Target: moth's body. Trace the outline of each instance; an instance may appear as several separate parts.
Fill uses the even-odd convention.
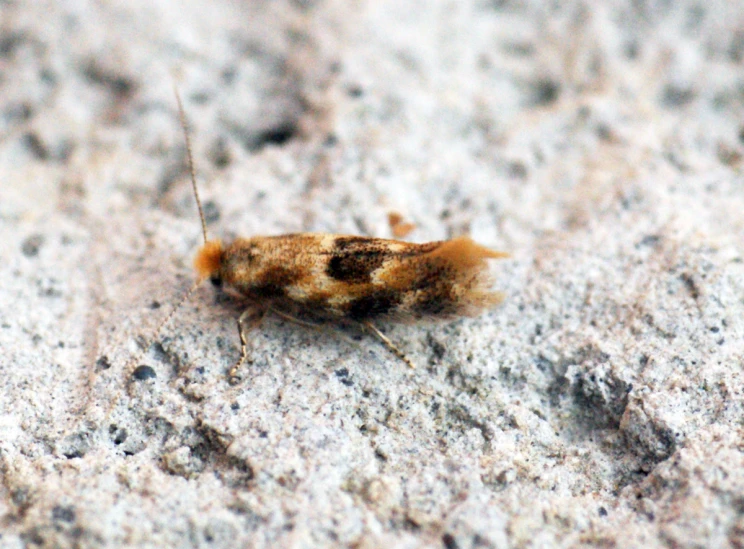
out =
[[[324,320],[350,320],[363,322],[384,319],[406,322],[422,320],[439,320],[478,314],[501,301],[502,295],[492,290],[486,259],[507,255],[480,246],[467,237],[420,244],[366,237],[326,234],[301,233],[270,237],[240,238],[225,246],[218,241],[207,242],[196,255],[195,266],[201,278],[209,278],[217,285],[223,284],[260,308],[273,309],[286,315]]]
[[[302,323],[308,317],[315,321],[356,321],[372,332],[393,352],[413,368],[413,363],[372,323],[379,318],[405,322],[448,319],[463,316],[475,316],[500,302],[503,295],[492,290],[487,260],[509,256],[476,244],[469,237],[419,244],[368,237],[307,233],[265,237],[240,238],[227,245],[218,240],[208,240],[206,223],[197,188],[188,130],[181,100],[176,94],[186,145],[192,186],[200,217],[204,242],[194,261],[199,280],[159,326],[157,334],[204,280],[210,279],[215,286],[225,286],[250,303],[237,322],[241,346],[241,358],[229,372],[230,379],[237,379],[236,372],[247,357],[247,331],[260,325],[266,313],[273,311],[289,320]]]

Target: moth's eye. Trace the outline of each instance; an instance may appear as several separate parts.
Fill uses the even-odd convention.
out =
[[[213,286],[219,289],[222,285],[222,281],[221,277],[217,276],[212,276],[211,278],[210,276],[210,281]]]

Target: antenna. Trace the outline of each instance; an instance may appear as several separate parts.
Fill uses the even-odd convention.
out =
[[[176,304],[159,324],[146,341],[146,345],[134,356],[134,358],[127,362],[124,369],[127,373],[127,377],[132,376],[131,366],[138,363],[146,352],[147,352],[155,339],[161,332],[166,325],[171,321],[178,311],[192,296],[196,290],[200,287],[204,280],[202,277],[194,283],[184,295],[180,298]],[[186,118],[182,102],[176,87],[174,83],[174,91],[178,105],[180,120],[184,133],[186,145],[189,170],[193,189],[199,213],[205,245],[208,241],[207,236],[206,223],[196,184],[195,171],[191,146]],[[118,402],[121,393],[118,393],[110,403],[104,421],[108,423],[108,419],[113,412],[115,406]]]
[[[185,114],[181,98],[177,88],[174,83],[174,92],[176,97],[179,113],[180,120],[184,133],[190,177],[200,217],[203,235],[205,243],[208,243],[206,224],[202,206],[198,192],[196,183],[195,170],[188,125]],[[148,339],[146,347],[140,351],[130,363],[130,364],[138,362],[147,351],[154,340],[176,314],[183,304],[187,302],[196,290],[202,285],[203,278],[195,282],[170,311],[165,318],[161,321]]]
[[[184,303],[188,301],[196,290],[201,286],[203,280],[197,280],[181,298],[164,319],[159,324],[147,341],[147,345],[141,350],[129,364],[135,363],[139,361],[153,343],[154,339],[158,336],[164,327],[175,315]]]
[[[192,186],[199,214],[205,245],[208,241],[206,223],[204,214],[196,183],[195,170],[187,120],[179,92],[174,83],[174,91],[178,105],[180,121],[184,132],[185,141],[187,153],[188,164]]]

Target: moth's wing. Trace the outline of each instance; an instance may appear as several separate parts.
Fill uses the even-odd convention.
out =
[[[493,289],[494,280],[487,260],[505,257],[509,255],[479,245],[466,236],[451,240],[420,245],[411,249],[409,255],[400,257],[382,266],[378,275],[381,285],[402,295],[399,305],[391,313],[399,321],[435,320],[477,315],[501,302],[504,296]]]

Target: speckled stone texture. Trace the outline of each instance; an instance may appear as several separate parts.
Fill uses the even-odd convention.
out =
[[[744,5],[741,1],[549,2],[478,0],[164,1],[0,0],[0,547],[332,547],[385,548],[620,547],[744,547],[744,156]],[[417,226],[407,239],[424,242],[464,234],[514,256],[494,266],[506,302],[483,317],[441,325],[381,326],[420,367],[410,371],[379,343],[352,328],[314,330],[271,317],[251,338],[253,361],[236,387],[224,377],[240,353],[235,321],[242,307],[205,285],[149,346],[152,332],[193,281],[192,258],[201,241],[173,90],[174,82],[184,98],[209,229],[213,237],[315,231],[391,237],[387,216],[395,211]]]

